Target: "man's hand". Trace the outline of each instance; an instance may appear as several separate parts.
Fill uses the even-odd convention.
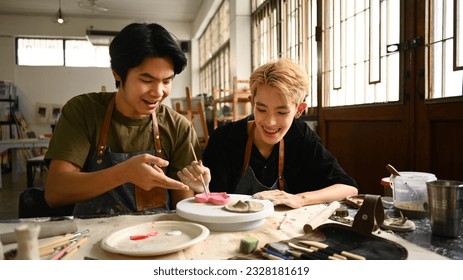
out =
[[[202,165],[202,161],[193,161],[191,164],[185,167],[180,171],[176,172],[178,176],[183,183],[187,185],[196,193],[200,193],[205,192],[202,181],[201,176],[202,174],[207,192],[209,192],[209,185],[211,178],[210,169]]]

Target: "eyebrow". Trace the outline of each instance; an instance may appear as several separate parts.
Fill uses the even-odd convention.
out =
[[[287,105],[281,105],[283,106],[278,106],[274,109],[289,109],[289,106]],[[261,102],[257,101],[256,102],[256,106],[268,107],[268,106]]]
[[[140,76],[148,78],[155,80],[172,80],[174,78],[175,74],[172,74],[171,76],[161,79],[158,78],[153,76],[148,73],[142,73],[138,76]]]

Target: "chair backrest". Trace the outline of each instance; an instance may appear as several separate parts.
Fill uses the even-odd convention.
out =
[[[32,188],[27,188],[21,193],[19,197],[18,210],[18,218],[50,217],[67,216],[72,216],[74,207],[74,205],[71,205],[59,207],[50,207],[45,200],[44,195],[44,189],[41,187],[30,187]]]

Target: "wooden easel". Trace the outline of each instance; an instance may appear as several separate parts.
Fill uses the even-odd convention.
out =
[[[206,116],[204,110],[203,102],[198,100],[197,104],[197,108],[193,109],[192,101],[191,98],[190,89],[187,85],[186,90],[186,110],[181,108],[181,104],[178,102],[174,105],[176,106],[175,110],[179,113],[183,115],[194,125],[195,116],[199,116],[203,134],[203,137],[198,137],[201,148],[205,148],[206,147],[209,136],[207,125]]]

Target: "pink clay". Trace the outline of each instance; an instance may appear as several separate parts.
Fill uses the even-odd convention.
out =
[[[225,192],[219,192],[213,193],[215,192],[207,194],[205,193],[196,194],[195,197],[195,201],[201,203],[209,202],[216,205],[223,205],[227,204],[230,200],[230,196]]]

